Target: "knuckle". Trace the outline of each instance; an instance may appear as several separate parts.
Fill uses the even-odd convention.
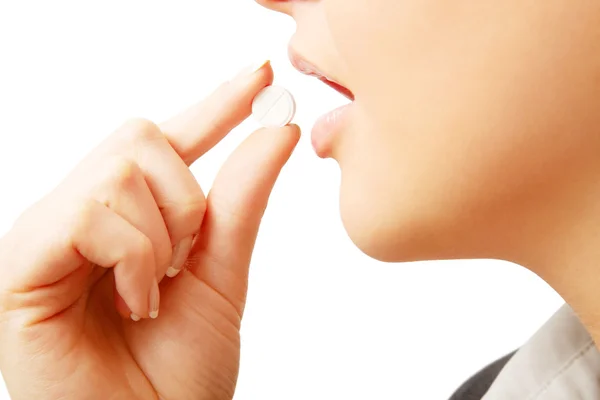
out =
[[[125,123],[123,130],[125,134],[128,139],[134,142],[143,142],[152,141],[162,137],[161,129],[154,123],[152,121],[140,118],[135,118],[137,119],[132,119]]]
[[[133,161],[123,158],[120,158],[112,160],[112,164],[109,170],[108,182],[111,187],[116,187],[120,189],[128,189],[134,186],[138,181],[142,173],[140,167]]]
[[[194,196],[192,196],[183,202],[182,211],[182,217],[190,223],[195,223],[200,224],[203,219],[207,209],[207,203],[203,193],[199,193]]]
[[[162,209],[163,217],[167,223],[167,226],[172,235],[176,232],[175,240],[183,239],[185,236],[197,233],[207,211],[207,201],[200,188],[197,193],[192,194],[183,199],[179,199],[175,202],[165,205]]]
[[[153,259],[153,246],[151,240],[146,236],[140,233],[134,237],[129,245],[129,257],[136,260],[145,262]]]

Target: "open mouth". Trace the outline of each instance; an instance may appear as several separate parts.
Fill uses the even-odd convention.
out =
[[[315,77],[344,96],[352,102],[337,108],[325,114],[317,119],[313,127],[311,134],[311,140],[313,148],[319,157],[326,158],[334,155],[336,139],[346,128],[349,124],[351,111],[354,105],[355,96],[352,91],[342,84],[339,80],[310,63],[289,46],[288,51],[289,58],[293,66],[300,72],[306,75]]]
[[[311,64],[290,48],[288,51],[290,61],[295,68],[300,72],[306,75],[315,77],[341,94],[353,102],[356,96],[347,88],[335,80],[319,70],[317,67]]]

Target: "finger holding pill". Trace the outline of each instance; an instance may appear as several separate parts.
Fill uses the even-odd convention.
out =
[[[18,224],[11,237],[29,247],[32,242],[45,243],[37,251],[23,252],[31,257],[20,260],[20,267],[11,270],[31,288],[49,288],[87,265],[113,270],[117,310],[121,316],[135,321],[158,316],[160,284],[164,276],[172,278],[188,267],[186,262],[199,231],[207,232],[204,220],[208,205],[206,197],[188,166],[208,151],[252,113],[267,129],[253,136],[252,146],[245,145],[228,168],[239,171],[236,165],[258,157],[263,162],[256,176],[267,175],[273,184],[279,170],[296,144],[300,129],[289,127],[296,109],[294,98],[286,88],[272,85],[273,71],[268,61],[256,64],[220,87],[205,99],[161,124],[141,119],[134,119],[120,127],[82,161],[75,169],[34,211],[45,214],[57,204],[64,205],[65,214],[53,213],[56,222],[47,225],[71,226],[64,221],[82,220],[86,218],[71,218],[70,210],[79,210],[79,203],[92,204],[99,212],[115,214],[113,218],[103,218],[104,222],[115,227],[113,240],[119,238],[118,233],[124,230],[135,232],[141,244],[125,246],[137,254],[120,253],[107,260],[97,260],[98,255],[109,254],[102,241],[98,241],[97,229],[78,229],[78,241],[84,249],[79,251],[51,229],[29,230],[31,223]],[[85,293],[94,282],[68,283],[73,296],[31,315],[31,323],[45,320],[69,307],[73,299]],[[230,237],[237,228],[248,237],[245,255],[250,258],[254,238],[229,219],[222,218],[211,223],[226,232],[219,237]],[[254,201],[270,194],[270,188],[261,186],[257,190],[265,196],[250,195]],[[247,262],[238,254],[232,262],[244,269]],[[227,216],[227,211],[209,210],[208,214]],[[229,186],[217,185],[227,189],[218,192],[224,199],[229,192]],[[247,213],[260,212],[264,207],[248,207]],[[236,204],[233,200],[226,199],[223,204]],[[128,228],[119,228],[121,218]],[[256,185],[264,181],[256,178]],[[68,231],[64,236],[75,236]],[[148,263],[143,257],[152,258]],[[95,232],[88,238],[87,232]],[[45,219],[41,216],[34,221]]]

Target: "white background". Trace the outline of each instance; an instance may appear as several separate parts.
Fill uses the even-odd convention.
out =
[[[236,399],[445,399],[470,374],[525,341],[561,304],[560,298],[534,275],[512,264],[484,261],[387,265],[371,260],[354,248],[343,230],[338,211],[339,174],[335,162],[319,160],[311,150],[308,135],[315,117],[345,102],[340,95],[315,80],[296,73],[286,60],[286,44],[295,27],[292,20],[262,9],[250,0],[178,0],[158,1],[106,0],[100,1],[0,1],[0,233],[5,232],[22,210],[53,187],[85,153],[128,118],[142,116],[159,121],[200,99],[247,64],[265,57],[271,58],[278,82],[294,92],[298,105],[296,121],[304,130],[304,137],[276,186],[258,241],[253,262],[247,312],[243,326],[242,364]],[[230,135],[219,147],[192,168],[204,188],[208,188],[223,158],[256,126],[248,121]],[[0,400],[8,398],[0,384]]]

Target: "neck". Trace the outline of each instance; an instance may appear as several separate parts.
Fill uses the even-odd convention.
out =
[[[521,245],[513,249],[512,256],[508,258],[526,267],[542,278],[561,295],[577,314],[595,341],[600,344],[600,177],[594,176],[585,177],[581,176],[569,182],[567,187],[557,188],[552,199],[535,212],[533,220],[529,219],[522,232],[518,235]],[[560,193],[560,198],[556,199],[556,193]],[[594,175],[600,171],[596,168]]]

